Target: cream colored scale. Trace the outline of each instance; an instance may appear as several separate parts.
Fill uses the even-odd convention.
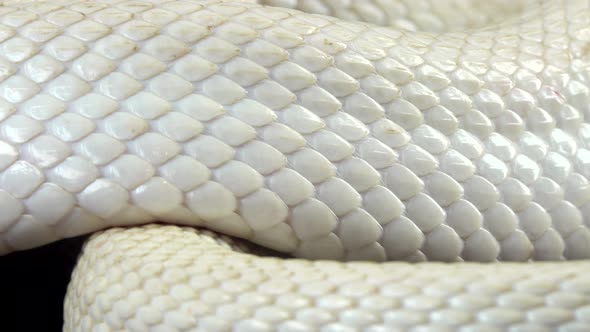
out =
[[[66,330],[189,330],[288,331],[393,330],[414,327],[429,330],[524,330],[590,329],[588,262],[522,263],[528,261],[590,258],[590,171],[589,78],[590,12],[587,1],[474,2],[454,0],[443,3],[422,1],[267,1],[268,7],[249,1],[191,1],[23,1],[7,2],[0,9],[0,249],[5,254],[74,236],[125,225],[95,236],[87,246],[73,278],[66,305]],[[298,258],[371,261],[520,262],[508,265],[407,265],[399,263],[332,263],[260,258],[221,248],[219,235],[168,226],[132,227],[155,222],[192,226],[243,239]],[[263,282],[284,282],[264,292]]]

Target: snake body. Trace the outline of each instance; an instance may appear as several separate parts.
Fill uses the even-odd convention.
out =
[[[7,1],[0,9],[0,254],[25,250],[65,238],[97,232],[86,245],[72,279],[65,305],[65,331],[405,331],[497,331],[590,331],[590,262],[590,206],[590,7],[586,0],[498,1],[469,6],[470,1],[448,0],[444,6],[424,1],[220,1]],[[252,243],[299,259],[263,257]],[[420,9],[428,5],[438,9],[430,17]],[[461,17],[475,7],[475,19]],[[444,262],[416,264],[385,261]],[[506,14],[499,19],[489,8]]]

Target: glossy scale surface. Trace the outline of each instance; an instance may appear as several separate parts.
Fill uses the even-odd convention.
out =
[[[302,258],[342,260],[478,262],[581,259],[590,257],[590,170],[589,79],[590,10],[586,1],[534,1],[511,4],[500,1],[487,5],[509,14],[504,20],[489,14],[487,7],[469,7],[466,1],[447,1],[447,5],[464,3],[466,12],[481,13],[471,21],[453,21],[452,12],[427,1],[415,2],[434,9],[411,26],[402,22],[415,18],[420,9],[407,2],[363,1],[363,7],[344,1],[268,1],[264,3],[389,25],[394,28],[306,13],[287,8],[265,7],[252,1],[69,1],[13,2],[0,7],[0,191],[0,253],[36,247],[60,239],[119,226],[135,226],[156,222],[202,227]],[[69,309],[71,326],[98,327],[101,317],[79,303]],[[384,3],[408,9],[388,18],[366,14]]]

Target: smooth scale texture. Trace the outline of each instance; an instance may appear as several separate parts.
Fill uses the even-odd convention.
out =
[[[502,1],[470,8],[468,2],[449,0],[447,4],[464,4],[480,16],[474,22],[454,21],[460,11],[434,10],[427,15],[416,15],[435,3],[404,1],[380,17],[375,9],[388,1],[362,1],[363,6],[347,1],[261,1],[271,4],[397,27],[393,28],[258,4],[253,1],[88,1],[67,0],[42,2],[14,1],[0,7],[0,251],[4,254],[116,226],[134,226],[155,222],[201,227],[254,242],[265,247],[302,258],[343,260],[480,262],[579,259],[590,258],[590,124],[590,84],[588,50],[590,39],[590,10],[587,0],[525,2],[514,4]],[[490,14],[492,9],[512,14],[501,20]],[[83,316],[76,314],[72,324],[82,324]],[[256,330],[255,321],[243,329]],[[414,17],[415,26],[402,23]],[[102,320],[98,314],[88,327]]]
[[[590,261],[572,263],[546,262],[531,264],[512,263],[496,264],[469,263],[455,264],[430,263],[426,264],[353,262],[348,263],[260,257],[260,249],[248,254],[253,248],[240,241],[210,232],[172,226],[149,226],[129,229],[111,229],[95,236],[88,242],[73,277],[66,303],[66,331],[314,331],[541,331],[587,331],[590,327]]]
[[[193,1],[189,2],[74,2],[19,3],[1,8],[0,21],[3,77],[0,83],[0,204],[4,212],[0,221],[0,251],[6,253],[113,226],[132,226],[156,221],[205,227],[303,258],[350,260],[441,260],[445,261],[554,260],[590,257],[589,126],[584,120],[589,103],[586,51],[589,15],[585,1],[551,1],[527,7],[523,16],[468,32],[412,33],[244,2]]]

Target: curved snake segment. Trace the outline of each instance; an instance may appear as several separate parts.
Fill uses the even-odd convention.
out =
[[[407,28],[404,19],[414,19],[417,28],[439,32],[415,32],[257,4],[252,1],[67,1],[5,3],[0,12],[0,252],[7,253],[117,226],[135,226],[156,222],[205,228],[301,258],[345,260],[478,262],[583,259],[590,257],[590,155],[589,92],[590,9],[587,1],[491,2],[487,5],[513,13],[506,20],[484,15],[475,21],[454,21],[452,10],[428,17],[412,11],[411,2],[365,1],[366,7],[332,1],[264,1],[344,17]],[[588,328],[587,263],[485,265],[424,265],[309,262],[258,258],[215,247],[214,235],[166,226],[99,233],[88,245],[76,271],[66,306],[66,330],[228,330],[265,331],[288,325],[284,330],[403,329],[411,327],[484,329]],[[255,293],[257,287],[241,282],[231,262],[275,267],[247,273],[243,277],[297,283],[296,267],[323,280],[304,295],[306,285],[288,287],[311,311],[280,308],[277,298]],[[369,274],[358,276],[358,266],[385,276],[407,270],[407,284],[389,278],[361,295],[340,294],[339,282],[370,280]],[[429,284],[434,276],[461,274],[466,284],[447,294],[438,287],[416,290],[411,283]],[[240,293],[274,307],[269,314],[258,314],[250,307],[226,307],[222,304],[240,300]],[[222,278],[210,282],[211,292],[172,265],[179,264],[205,278]],[[483,274],[490,277],[489,302],[472,303],[483,288],[477,281]],[[387,17],[367,15],[374,6],[404,6],[410,12],[383,11]],[[376,302],[362,309],[364,296],[385,296]],[[524,287],[505,283],[523,278]],[[447,1],[458,6],[467,1]]]
[[[243,253],[243,245],[213,233],[178,228],[173,226],[149,226],[144,228],[112,229],[94,237],[89,241],[75,271],[66,302],[65,331],[89,330],[136,331],[158,330],[189,331],[503,331],[586,331],[590,325],[590,308],[588,304],[590,263],[586,261],[566,264],[556,262],[485,264],[478,263],[446,264],[439,263],[415,264],[392,262],[377,264],[365,262],[342,263],[261,257]]]
[[[532,7],[536,0],[511,1],[499,0],[489,1],[467,0],[417,1],[359,0],[355,1],[345,0],[328,1],[318,0],[263,0],[259,3],[271,6],[290,8],[309,13],[331,16],[350,21],[363,21],[382,26],[388,26],[399,29],[414,31],[442,32],[447,31],[464,31],[468,29],[480,28],[495,22],[505,20],[507,16],[519,16],[525,8]]]

